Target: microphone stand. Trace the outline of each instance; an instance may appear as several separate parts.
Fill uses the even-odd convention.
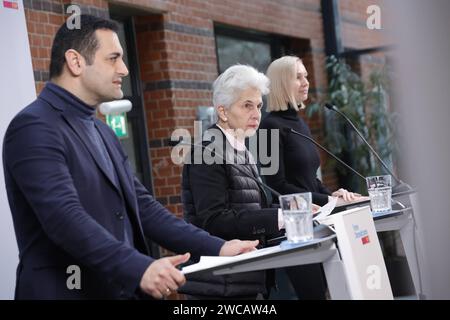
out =
[[[304,138],[310,141],[318,147],[336,160],[341,164],[358,176],[366,182],[366,178],[361,174],[351,167],[338,157],[332,153],[324,147],[308,136],[297,131],[291,128],[286,128],[288,132],[291,132]]]
[[[398,178],[390,169],[364,137],[349,118],[336,107],[336,106],[326,103],[324,106],[328,109],[336,112],[348,122],[360,138],[370,150],[373,155],[375,156],[385,169],[394,179],[398,183],[394,188],[393,186],[393,191],[397,192],[408,191],[413,188]]]
[[[254,177],[249,175],[249,174],[241,169],[239,165],[235,165],[231,163],[227,163],[225,159],[219,155],[218,155],[226,164],[230,165],[237,170],[242,174],[247,177],[248,177],[257,183],[258,185],[263,187],[269,190],[272,194],[278,198],[281,194],[261,181]],[[196,147],[199,147],[205,150],[207,150],[211,152],[215,151],[201,144],[195,144],[183,141],[180,142],[174,145],[175,146],[184,145]]]

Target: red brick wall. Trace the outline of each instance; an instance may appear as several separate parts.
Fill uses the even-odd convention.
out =
[[[183,1],[169,0],[122,0],[113,2],[149,10],[145,16],[136,16],[137,43],[149,138],[155,196],[174,213],[181,216],[180,194],[181,168],[171,163],[168,140],[172,131],[177,128],[185,128],[192,130],[197,107],[211,105],[211,84],[217,75],[217,61],[214,36],[214,22],[301,39],[308,40],[309,48],[305,53],[300,46],[298,54],[303,58],[311,79],[311,102],[325,92],[327,81],[324,65],[324,40],[320,0],[297,1],[293,0],[227,0],[187,0]],[[37,92],[41,90],[48,77],[48,68],[52,38],[64,18],[64,5],[72,3],[65,0],[24,0]],[[340,0],[339,5],[342,22],[342,37],[344,46],[348,48],[361,48],[378,46],[385,43],[384,31],[368,30],[365,23],[367,18],[366,7],[371,4],[382,4],[382,0]],[[108,2],[103,0],[85,0],[75,2],[82,5],[83,11],[104,16],[108,16]],[[328,157],[321,153],[324,180],[332,189],[338,185],[332,169],[325,166]],[[317,117],[308,120],[316,140],[322,141],[322,118]],[[366,70],[365,60],[363,59],[361,69]]]
[[[57,1],[33,2],[29,0],[24,1],[25,14],[27,25],[33,67],[36,86],[36,91],[40,92],[48,78],[48,71],[51,51],[51,47],[54,35],[59,27],[63,22],[63,15],[62,17],[63,7],[61,1]]]
[[[155,197],[178,216],[182,215],[180,196],[181,168],[171,163],[168,141],[173,130],[177,128],[186,128],[192,131],[197,107],[211,105],[211,83],[217,76],[217,60],[215,48],[214,23],[218,23],[301,39],[308,42],[307,50],[297,40],[293,40],[293,47],[298,47],[298,55],[302,57],[310,75],[311,89],[310,102],[321,97],[326,90],[327,80],[324,63],[325,58],[324,41],[320,0],[245,0],[183,0],[120,0],[113,3],[139,8],[148,14],[135,16],[136,37],[148,132]],[[103,0],[70,1],[66,0],[24,0],[25,9],[37,94],[47,80],[52,39],[58,28],[64,20],[66,6],[72,3],[81,4],[84,12],[108,17],[108,2]],[[342,39],[345,47],[354,49],[378,46],[386,43],[383,31],[368,30],[365,25],[367,5],[382,4],[382,0],[340,0],[339,5],[342,21]],[[332,168],[325,166],[328,159],[322,152],[321,156],[324,182],[333,190],[337,186],[337,180]],[[316,116],[308,121],[314,136],[318,141],[322,141],[322,117]],[[360,64],[363,73],[380,60],[365,57]]]
[[[185,128],[192,129],[197,107],[211,105],[211,96],[210,85],[217,76],[217,58],[215,53],[214,22],[299,38],[310,39],[311,52],[297,52],[302,56],[314,80],[312,84],[313,94],[326,86],[326,78],[323,65],[324,56],[321,15],[319,1],[307,1],[300,3],[296,1],[284,2],[286,6],[281,6],[275,1],[265,1],[262,6],[260,1],[229,1],[225,4],[221,1],[199,1],[191,0],[180,3],[167,2],[168,13],[159,15],[159,23],[164,25],[164,32],[152,31],[147,33],[158,33],[158,41],[157,45],[152,37],[138,35],[138,51],[145,47],[149,48],[155,45],[159,54],[154,53],[155,62],[144,64],[149,58],[140,55],[141,69],[144,86],[150,145],[154,146],[151,151],[155,191],[156,196],[172,210],[178,214],[182,213],[182,206],[169,203],[172,192],[174,197],[179,196],[180,168],[170,163],[169,150],[165,142],[174,128]],[[322,120],[318,117],[309,121],[319,140]],[[173,81],[172,87],[164,90],[158,89],[158,83],[168,79]],[[334,174],[330,170],[326,171],[327,183],[335,184]],[[168,119],[170,110],[175,115],[175,121]],[[149,18],[139,18],[138,24]],[[155,166],[159,171],[155,178]],[[162,29],[160,25],[153,28]],[[322,157],[325,163],[327,157]],[[161,176],[162,171],[167,176]]]
[[[387,11],[387,7],[384,0],[341,0],[339,3],[339,9],[341,13],[342,34],[343,46],[348,49],[362,49],[366,48],[391,45],[392,43],[386,30]],[[378,52],[360,56],[359,61],[359,70],[362,76],[366,78],[374,68],[378,68],[385,63],[385,52]],[[380,7],[381,25],[381,30],[371,30],[367,28],[366,23],[368,16],[367,12],[368,5],[376,5]]]
[[[210,85],[217,75],[214,38],[212,31],[212,23],[208,24],[209,29],[189,27],[170,21],[170,14],[141,17],[136,18],[137,43],[144,93],[144,101],[149,131],[148,136],[150,142],[155,195],[163,203],[172,211],[181,217],[182,209],[180,198],[181,168],[171,162],[170,155],[171,150],[167,142],[173,130],[177,128],[185,128],[192,131],[196,113],[196,107],[200,105],[211,105],[211,98]]]
[[[108,15],[107,2],[103,0],[80,0],[76,1],[64,0],[24,0],[25,15],[26,19],[30,45],[37,94],[41,91],[49,75],[48,71],[49,67],[51,52],[51,48],[54,36],[60,26],[69,15],[65,14],[66,5],[75,4],[79,4],[83,11],[107,17]]]
[[[339,0],[339,7],[341,19],[343,44],[345,47],[355,49],[361,49],[389,44],[388,34],[385,29],[386,27],[385,23],[387,15],[385,1],[381,0]],[[366,12],[369,5],[376,5],[380,7],[381,11],[381,30],[371,30],[366,27],[366,22],[369,15]]]
[[[388,46],[393,44],[388,32],[387,31],[388,9],[384,0],[343,0],[338,3],[340,3],[341,19],[342,23],[343,43],[344,47],[348,49],[361,49],[382,46]],[[361,55],[355,60],[348,61],[354,70],[367,82],[371,73],[375,70],[379,70],[386,64],[386,54],[389,54],[389,51],[379,51]],[[380,9],[381,30],[372,30],[367,27],[366,22],[369,15],[367,9],[369,5],[377,5]],[[370,117],[370,107],[366,109],[366,117]],[[375,141],[371,143],[375,146]]]

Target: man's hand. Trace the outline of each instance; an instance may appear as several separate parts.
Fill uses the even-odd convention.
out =
[[[156,298],[160,299],[166,296],[170,295],[171,291],[175,291],[186,282],[184,275],[175,267],[189,260],[190,254],[186,253],[187,254],[163,258],[156,260],[147,268],[142,277],[140,284],[140,288],[146,293]]]
[[[246,241],[236,240],[237,239],[225,242],[220,251],[219,255],[222,256],[232,256],[252,251],[257,249],[255,247],[259,244],[259,240],[250,241]]]

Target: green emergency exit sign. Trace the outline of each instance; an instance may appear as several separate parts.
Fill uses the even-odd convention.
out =
[[[126,138],[128,137],[128,133],[127,122],[126,114],[125,112],[123,113],[116,114],[110,115],[106,115],[106,122],[108,126],[112,129],[118,138]]]

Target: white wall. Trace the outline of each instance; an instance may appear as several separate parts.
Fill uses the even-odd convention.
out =
[[[416,217],[419,230],[418,239],[423,251],[425,263],[421,273],[422,285],[422,292],[427,299],[450,299],[450,208],[449,204],[450,184],[450,62],[450,20],[448,16],[450,12],[450,0],[402,0],[392,2],[391,26],[395,33],[397,50],[394,52],[396,84],[395,92],[398,97],[403,125],[402,135],[406,138],[400,142],[406,148],[403,166],[409,174],[404,180],[419,188],[419,199],[420,209]]]
[[[0,81],[0,145],[2,150],[4,134],[9,123],[13,116],[36,97],[30,51],[23,6],[22,0],[18,0],[19,9],[3,8],[3,0],[0,4],[0,68],[1,72]],[[1,169],[0,172],[0,299],[12,299],[14,295],[15,281],[15,272],[18,261],[18,251],[9,207],[5,190],[3,169],[1,156],[0,158]]]

